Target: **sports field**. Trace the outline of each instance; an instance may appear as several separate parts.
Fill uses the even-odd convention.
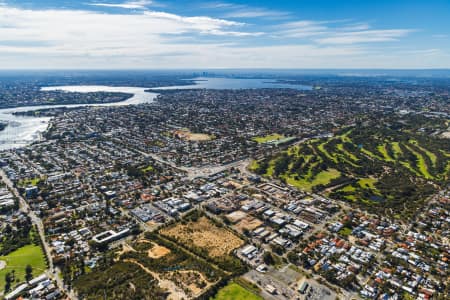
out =
[[[5,281],[5,275],[9,272],[15,271],[15,275],[16,281],[12,286],[16,286],[16,283],[21,282],[25,280],[25,269],[28,264],[32,266],[33,270],[33,277],[39,276],[41,274],[47,269],[46,264],[43,252],[40,246],[32,245],[27,245],[5,256],[0,256],[0,261],[6,262],[6,266],[0,270],[0,291],[4,291]]]
[[[266,143],[275,141],[280,140],[284,138],[285,138],[285,136],[278,134],[274,133],[276,134],[271,134],[266,136],[256,137],[255,136],[252,140],[258,143]]]
[[[264,299],[252,293],[238,284],[236,283],[230,283],[230,284],[221,289],[218,293],[213,300],[239,300],[243,299],[248,300],[260,300]]]

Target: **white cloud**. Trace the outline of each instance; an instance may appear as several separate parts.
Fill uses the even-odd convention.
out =
[[[293,38],[309,38],[313,41],[319,44],[357,44],[383,42],[396,41],[415,31],[408,29],[397,29],[375,30],[371,30],[369,24],[365,23],[351,23],[349,24],[347,20],[329,21],[320,21],[302,20],[282,24],[277,27],[278,28],[277,35],[282,37]]]
[[[201,8],[221,10],[224,11],[224,18],[265,18],[278,19],[286,17],[290,15],[290,13],[283,11],[275,10],[259,7],[255,7],[246,5],[238,4],[227,2],[208,2],[202,4]]]
[[[396,41],[400,38],[405,36],[414,31],[413,30],[403,29],[391,29],[387,30],[365,30],[361,31],[341,32],[335,34],[327,37],[317,39],[316,42],[323,44],[357,44],[364,43],[385,42]]]
[[[303,38],[316,36],[326,34],[329,30],[327,26],[325,26],[326,22],[320,22],[304,20],[305,21],[298,21],[285,23],[277,27],[281,29],[277,34],[282,37],[295,38]]]
[[[242,27],[243,23],[201,16],[197,17],[185,17],[169,13],[152,11],[145,11],[140,14],[109,14],[100,12],[76,10],[29,10],[7,7],[0,7],[0,35],[3,40],[13,40],[42,41],[54,43],[64,48],[68,45],[73,45],[75,50],[79,48],[94,48],[99,45],[117,46],[121,47],[126,45],[145,46],[145,42],[159,42],[163,40],[162,35],[196,33],[225,36],[228,31],[232,36],[241,35],[250,35],[250,33],[227,29],[231,28]]]
[[[145,0],[140,0],[136,1],[129,1],[122,3],[90,3],[88,4],[92,6],[107,7],[115,8],[132,9],[145,9],[150,5],[154,2],[153,1]]]
[[[280,18],[285,17],[289,15],[289,13],[283,12],[281,11],[271,10],[260,8],[245,8],[243,9],[239,9],[225,14],[226,19],[227,18],[254,18],[269,17],[273,19],[274,18]]]
[[[206,2],[201,5],[202,8],[213,9],[238,9],[246,7],[245,5],[236,4],[227,2]]]
[[[339,29],[343,31],[357,31],[368,30],[370,29],[370,25],[366,23],[354,23],[356,24],[352,24],[346,25],[340,28]]]
[[[39,10],[23,9],[2,5],[0,9],[0,68],[99,68],[122,69],[139,68],[310,68],[318,67],[333,68],[406,67],[407,60],[424,54],[426,58],[424,67],[432,66],[435,61],[441,67],[450,66],[450,60],[447,54],[431,49],[416,54],[398,51],[386,57],[380,54],[383,50],[373,50],[366,42],[396,40],[406,36],[411,30],[369,30],[365,24],[351,24],[347,21],[336,26],[336,21],[301,21],[282,24],[276,27],[264,26],[255,31],[249,30],[255,27],[248,24],[231,20],[200,16],[188,17],[161,11],[143,10],[130,13],[111,14],[99,11],[56,9]],[[255,38],[261,46],[250,46]],[[277,42],[272,41],[270,35],[277,35]],[[417,61],[414,66],[419,67],[421,62]],[[297,38],[294,44],[291,37]]]
[[[432,35],[433,38],[438,39],[444,39],[448,38],[448,35],[446,34],[436,34]]]

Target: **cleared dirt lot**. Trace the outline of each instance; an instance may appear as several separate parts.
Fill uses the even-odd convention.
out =
[[[262,221],[253,217],[249,216],[247,216],[247,217],[243,219],[233,227],[237,230],[237,231],[242,232],[245,230],[247,230],[251,231],[261,226],[263,223]]]
[[[207,134],[197,133],[193,133],[187,130],[178,130],[173,133],[178,137],[178,138],[189,141],[208,141],[212,139],[212,137],[211,136]]]
[[[197,221],[184,224],[180,223],[168,228],[162,229],[160,234],[176,239],[181,244],[183,244],[189,247],[193,246],[201,249],[207,251],[208,255],[214,258],[228,255],[235,249],[243,245],[244,241],[228,230],[217,226],[206,217],[200,217]]]

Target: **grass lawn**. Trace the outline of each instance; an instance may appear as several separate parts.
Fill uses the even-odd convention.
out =
[[[258,143],[266,143],[274,141],[277,141],[285,138],[285,136],[284,135],[276,134],[277,133],[269,135],[262,137],[256,137],[252,138],[252,140]]]
[[[41,180],[41,179],[37,177],[37,178],[22,180],[18,182],[18,185],[24,187],[29,185],[33,186],[37,186],[38,184]]]
[[[154,171],[154,170],[153,166],[150,165],[145,168],[142,168],[141,171],[145,173]]]
[[[264,299],[252,293],[238,284],[236,283],[230,283],[230,284],[221,289],[217,294],[212,300],[239,300],[243,299],[248,300],[259,300]]]
[[[15,269],[15,276],[19,283],[25,280],[25,269],[28,264],[32,266],[33,270],[33,277],[36,277],[43,273],[47,268],[45,260],[44,255],[40,246],[32,245],[27,245],[13,252],[6,256],[0,256],[0,260],[5,261],[6,263],[6,267],[0,271],[0,291],[3,291],[5,284],[5,275]],[[14,287],[17,284],[15,283],[11,285]]]
[[[345,227],[341,229],[338,233],[343,236],[347,237],[347,236],[351,235],[352,230],[349,228]]]
[[[269,162],[269,166],[267,170],[266,175],[270,177],[273,176],[275,165],[275,160],[273,160]]]
[[[253,171],[257,169],[259,166],[259,164],[257,160],[252,160],[248,168],[249,168],[249,170]]]

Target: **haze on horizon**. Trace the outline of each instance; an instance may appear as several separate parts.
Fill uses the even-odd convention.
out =
[[[443,0],[397,0],[361,1],[353,0],[333,1],[329,0],[259,1],[197,1],[157,0],[88,0],[84,1],[54,0],[34,0],[28,1],[0,0],[0,69],[172,69],[195,68],[368,68],[401,69],[450,68],[450,2]]]

